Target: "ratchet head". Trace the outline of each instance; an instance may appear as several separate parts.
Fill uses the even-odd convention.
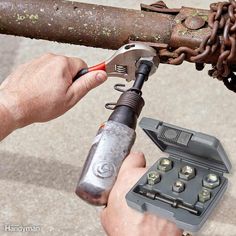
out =
[[[119,49],[116,52],[110,59],[105,62],[106,66],[106,71],[109,77],[120,77],[125,79],[129,81],[135,80],[135,73],[139,64],[140,60],[147,60],[153,62],[153,68],[150,74],[151,75],[155,72],[159,64],[159,59],[155,50],[151,47],[141,43],[130,43],[132,44],[127,44],[123,46]]]

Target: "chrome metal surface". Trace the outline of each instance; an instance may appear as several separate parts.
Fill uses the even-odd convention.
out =
[[[156,50],[149,46],[141,43],[130,43],[132,44],[127,44],[123,46],[119,49],[116,52],[111,58],[106,61],[106,71],[109,77],[120,77],[125,79],[129,81],[135,80],[135,73],[138,66],[138,62],[142,59],[146,59],[153,62],[153,65],[154,63],[153,69],[150,74],[151,75],[156,72],[155,71],[159,64],[159,59],[157,55]]]

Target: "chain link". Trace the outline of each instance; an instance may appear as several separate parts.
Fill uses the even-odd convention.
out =
[[[208,22],[209,26],[212,30],[210,35],[205,38],[197,49],[192,49],[188,47],[180,47],[175,50],[171,52],[167,49],[165,49],[165,53],[171,55],[176,55],[173,57],[169,57],[167,62],[170,64],[177,65],[182,64],[185,59],[191,62],[196,63],[196,67],[198,70],[202,70],[207,57],[211,56],[218,51],[220,52],[218,59],[216,64],[212,64],[212,68],[209,72],[209,75],[214,78],[216,78],[224,82],[227,88],[235,92],[236,92],[236,76],[234,73],[236,70],[236,66],[233,66],[232,63],[236,56],[236,0],[231,0],[223,2],[214,3],[209,6],[211,11]],[[152,5],[158,7],[158,10],[162,8],[167,9],[163,2],[159,2]]]

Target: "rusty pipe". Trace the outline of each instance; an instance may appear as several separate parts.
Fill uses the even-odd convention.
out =
[[[0,0],[0,33],[5,34],[14,35],[60,42],[65,43],[78,44],[87,46],[104,48],[109,49],[117,49],[124,44],[128,42],[130,38],[134,40],[157,43],[169,43],[172,30],[174,16],[170,15],[119,8],[67,1],[59,0],[47,1],[49,0]]]
[[[126,43],[134,41],[141,41],[159,50],[161,63],[168,63],[168,58],[179,56],[170,52],[176,49],[186,47],[190,49],[197,49],[209,34],[213,31],[208,23],[208,18],[212,15],[209,10],[191,8],[171,9],[165,8],[165,13],[158,13],[164,10],[156,10],[155,7],[142,4],[142,11],[83,3],[60,0],[54,0],[50,1],[46,0],[0,0],[0,33],[38,39],[42,39],[64,43],[76,44],[94,47],[116,50]],[[216,64],[221,51],[217,49],[214,54],[209,55],[204,59],[204,63]],[[232,64],[236,64],[236,54],[232,59]],[[184,59],[189,61],[189,57],[184,57]],[[202,18],[199,25],[199,17]]]

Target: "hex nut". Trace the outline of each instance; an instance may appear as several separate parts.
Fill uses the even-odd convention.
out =
[[[204,189],[204,187],[198,195],[198,198],[199,202],[204,203],[208,201],[208,199],[209,201],[211,197],[211,193],[208,189]]]
[[[172,169],[173,168],[173,164],[172,160],[171,160],[167,158],[163,158],[159,160],[157,165],[157,169],[161,170],[162,171],[166,172]]]
[[[149,56],[148,61],[153,64],[150,74],[150,76],[154,74],[156,72],[157,68],[160,63],[160,61],[159,57],[150,57]],[[136,68],[138,68],[142,61],[146,59],[144,58],[139,59],[136,63]]]
[[[180,169],[179,176],[179,178],[186,180],[189,180],[195,177],[196,175],[196,173],[195,168],[194,168],[190,166],[187,165],[183,167]]]
[[[185,189],[185,185],[182,181],[179,180],[175,181],[175,182],[172,187],[172,190],[175,192],[180,193],[184,191]]]
[[[203,186],[207,188],[213,189],[220,185],[220,180],[219,176],[213,173],[211,173],[207,175],[203,178]]]
[[[147,176],[147,181],[149,185],[154,185],[160,182],[161,178],[160,172],[159,174],[157,171],[152,171],[148,173]]]

